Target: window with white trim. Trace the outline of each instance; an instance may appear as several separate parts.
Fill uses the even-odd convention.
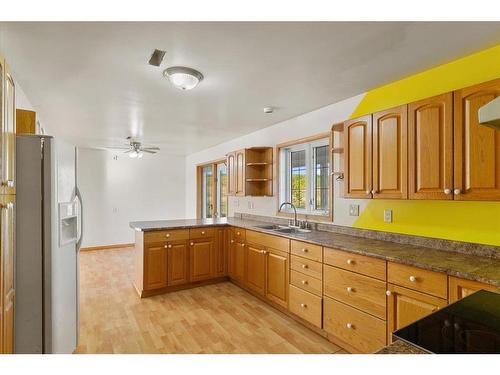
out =
[[[294,204],[298,212],[303,214],[328,215],[329,211],[330,187],[329,189],[330,160],[329,139],[325,138],[309,142],[280,148],[280,204],[284,202],[290,202]],[[288,205],[282,209],[288,212],[293,211]]]

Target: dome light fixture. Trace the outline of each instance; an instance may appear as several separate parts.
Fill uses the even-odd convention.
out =
[[[196,87],[204,78],[202,74],[198,71],[194,69],[187,67],[177,66],[167,68],[163,72],[163,76],[168,79],[176,88],[183,90],[190,90]]]

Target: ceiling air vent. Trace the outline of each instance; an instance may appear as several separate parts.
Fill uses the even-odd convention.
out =
[[[166,53],[166,51],[155,49],[149,61],[149,63],[150,65],[159,67],[161,64],[164,57]]]

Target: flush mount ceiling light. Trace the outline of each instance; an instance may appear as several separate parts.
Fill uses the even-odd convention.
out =
[[[202,74],[198,71],[194,69],[186,67],[178,66],[173,66],[175,67],[170,67],[164,70],[163,74],[165,78],[168,78],[173,85],[177,88],[184,90],[189,90],[195,88],[204,78]]]

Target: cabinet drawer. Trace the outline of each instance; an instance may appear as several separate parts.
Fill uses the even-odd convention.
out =
[[[159,231],[153,231],[145,232],[144,237],[144,241],[148,243],[156,243],[161,242],[172,241],[189,240],[189,229],[181,229],[183,230]]]
[[[322,248],[321,246],[308,243],[300,241],[291,240],[291,253],[295,255],[307,258],[321,263],[323,259]]]
[[[190,229],[190,237],[191,239],[198,238],[205,238],[214,237],[215,235],[215,228],[206,227],[202,227],[200,228],[194,228]]]
[[[385,282],[362,275],[326,265],[324,267],[324,294],[344,303],[357,308],[377,317],[384,320],[386,319],[386,293],[387,287]]]
[[[445,274],[396,263],[389,262],[388,267],[388,280],[390,283],[406,287],[415,290],[430,294],[442,298],[447,299],[447,275]]]
[[[272,248],[278,250],[289,253],[290,240],[282,237],[261,233],[253,231],[246,231],[246,240],[247,242],[264,246],[268,248]]]
[[[382,280],[386,280],[386,261],[372,257],[355,254],[340,250],[324,247],[324,263],[326,264],[362,274]]]
[[[338,302],[328,297],[324,297],[324,330],[348,344],[363,353],[373,353],[386,345],[386,323],[381,320],[366,313],[362,312],[340,302]]]
[[[320,328],[321,328],[322,316],[322,302],[321,298],[312,294],[290,285],[289,294],[289,307],[290,311],[303,319]]]
[[[313,277],[321,280],[323,279],[322,274],[322,264],[311,260],[299,257],[292,255],[291,258],[291,269]]]
[[[232,228],[231,233],[231,241],[240,243],[245,242],[246,236],[246,232],[244,229],[238,228]]]
[[[319,296],[322,296],[322,281],[311,276],[292,270],[290,272],[290,283],[295,286],[299,288]]]

